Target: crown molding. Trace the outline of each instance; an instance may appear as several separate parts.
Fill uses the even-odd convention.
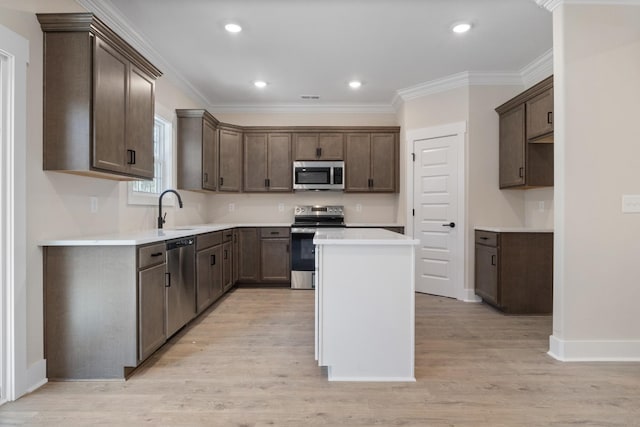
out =
[[[549,49],[549,50],[521,69],[520,72],[525,88],[528,88],[536,84],[545,78],[553,74],[553,49]]]
[[[326,113],[368,114],[395,114],[394,106],[387,104],[354,104],[350,105],[336,104],[318,104],[314,105],[294,104],[239,104],[213,105],[209,104],[206,109],[212,113],[291,113],[317,114]]]
[[[614,6],[622,6],[627,5],[636,6],[640,6],[640,0],[534,0],[539,6],[547,9],[552,12],[558,7],[562,5],[569,4],[591,5]]]
[[[466,71],[442,78],[423,83],[403,89],[398,90],[392,101],[392,105],[397,109],[402,101],[406,101],[433,94],[447,91],[461,87],[472,86],[503,85],[515,85],[519,86],[523,85],[522,75],[518,72],[470,72]]]
[[[101,0],[77,0],[75,1],[88,11],[93,13],[117,34],[137,50],[145,57],[164,71],[165,76],[170,77],[175,84],[193,98],[205,105],[211,102],[199,91],[158,52],[146,39],[143,35],[136,31],[121,13],[111,6],[110,2]]]

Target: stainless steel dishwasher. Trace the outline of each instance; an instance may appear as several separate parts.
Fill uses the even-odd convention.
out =
[[[195,316],[196,311],[195,288],[195,238],[191,235],[190,237],[175,239],[166,242],[166,256],[167,260],[166,281],[166,314],[167,336],[168,338],[181,328]]]

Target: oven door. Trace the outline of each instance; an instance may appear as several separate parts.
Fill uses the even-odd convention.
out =
[[[314,289],[313,278],[315,268],[315,246],[313,243],[313,239],[316,229],[312,228],[292,228],[291,235],[291,283],[293,289]]]

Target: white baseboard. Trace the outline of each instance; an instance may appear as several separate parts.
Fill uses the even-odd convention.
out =
[[[475,293],[474,289],[468,289],[466,288],[462,290],[460,295],[458,299],[463,301],[466,302],[472,302],[477,303],[482,302],[482,299],[478,296]]]
[[[551,335],[549,341],[550,348],[548,354],[557,360],[570,362],[589,361],[635,362],[640,361],[640,340],[564,340]]]
[[[48,382],[46,375],[46,359],[41,359],[41,360],[31,365],[28,369],[26,377],[26,382],[24,390],[19,390],[16,397],[33,392]]]

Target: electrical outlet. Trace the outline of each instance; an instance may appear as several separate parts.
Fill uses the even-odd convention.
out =
[[[229,202],[228,207],[229,212],[234,212],[235,210],[235,205],[234,203],[230,203]]]
[[[361,212],[362,210],[362,205],[358,203],[357,205],[356,203],[356,210],[357,212]]]
[[[284,212],[284,203],[279,203],[278,206],[278,212]]]
[[[640,195],[622,195],[622,213],[640,213]]]
[[[98,211],[98,197],[92,196],[90,198],[90,213],[97,213]]]

